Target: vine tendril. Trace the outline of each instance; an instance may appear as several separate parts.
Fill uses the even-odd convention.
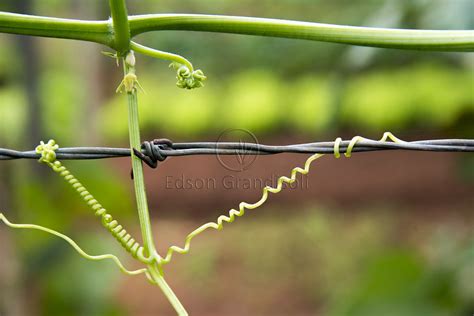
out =
[[[136,52],[156,58],[167,60],[172,62],[169,67],[172,68],[176,71],[176,77],[177,81],[176,84],[179,88],[188,89],[192,89],[199,88],[204,86],[203,82],[207,79],[202,70],[198,69],[195,71],[191,62],[185,58],[179,55],[158,50],[147,47],[139,44],[132,41],[130,45],[131,49],[135,50]]]
[[[185,244],[183,248],[176,246],[172,246],[169,248],[165,257],[160,259],[158,263],[161,266],[168,264],[171,260],[174,252],[185,254],[190,251],[191,241],[192,239],[201,233],[210,228],[222,231],[224,222],[231,223],[235,221],[236,217],[244,216],[246,208],[248,210],[256,209],[265,203],[270,193],[277,194],[283,189],[283,183],[291,184],[295,182],[297,174],[300,173],[304,175],[308,173],[311,165],[313,161],[325,155],[323,154],[314,154],[307,159],[304,165],[304,168],[297,167],[292,169],[290,177],[282,176],[278,178],[276,187],[267,186],[263,188],[262,195],[258,201],[254,203],[243,202],[239,203],[239,210],[232,209],[227,213],[230,215],[223,215],[219,216],[216,222],[210,222],[203,225],[191,232],[185,239]]]
[[[345,153],[344,152],[345,157],[350,158],[352,154],[352,151],[357,142],[362,141],[373,141],[370,139],[359,136],[355,136],[350,141]],[[379,141],[382,142],[387,142],[387,140],[390,140],[395,143],[406,143],[406,142],[400,139],[395,136],[390,132],[385,132],[382,137]],[[334,146],[334,154],[335,158],[340,158],[340,150],[339,148],[342,141],[342,139],[338,137],[335,141]]]
[[[99,261],[109,259],[113,261],[118,267],[122,272],[128,275],[138,275],[144,273],[149,281],[153,283],[154,282],[146,268],[135,270],[129,270],[125,268],[125,267],[117,257],[111,254],[97,255],[91,255],[87,253],[73,240],[69,237],[63,234],[56,231],[39,225],[29,224],[18,224],[10,222],[3,213],[0,213],[0,220],[6,225],[11,228],[18,229],[30,229],[39,230],[51,234],[60,238],[64,240],[72,246],[76,251],[79,255],[88,260]]]
[[[57,173],[66,180],[89,206],[93,210],[95,211],[95,215],[101,218],[101,223],[123,247],[123,248],[135,258],[146,264],[150,263],[153,259],[153,257],[145,257],[144,252],[144,248],[117,222],[107,211],[71,173],[61,162],[56,160],[56,154],[55,152],[59,147],[54,140],[51,140],[46,144],[42,141],[35,151],[41,155],[39,161],[48,165]]]
[[[186,236],[184,244],[184,247],[174,246],[169,247],[166,256],[163,258],[157,258],[157,264],[162,270],[162,266],[169,263],[172,259],[174,253],[185,254],[189,253],[192,239],[206,230],[211,228],[219,231],[223,229],[224,222],[231,223],[235,221],[236,217],[240,217],[244,215],[246,209],[249,210],[255,209],[263,205],[267,200],[270,193],[276,194],[283,190],[283,183],[291,184],[295,182],[298,173],[305,175],[309,173],[311,165],[314,161],[324,156],[324,154],[313,154],[305,161],[304,168],[296,167],[291,170],[290,177],[282,176],[278,178],[276,187],[267,186],[263,188],[262,195],[260,199],[256,202],[251,204],[244,202],[239,203],[239,210],[233,209],[229,210],[228,215],[222,215],[218,217],[216,222],[209,222],[199,227]],[[345,156],[349,158],[354,147],[358,141],[365,140],[371,140],[358,136],[352,137],[352,139],[345,152]],[[405,142],[395,137],[391,132],[385,132],[380,141],[386,142],[389,139],[394,142]],[[334,154],[336,158],[340,158],[340,151],[339,147],[342,140],[341,138],[337,138],[334,144]]]

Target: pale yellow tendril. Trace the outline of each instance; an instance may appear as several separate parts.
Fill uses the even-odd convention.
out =
[[[355,136],[350,141],[345,153],[343,154],[348,158],[350,158],[352,154],[352,151],[357,142],[364,141],[374,141],[371,139],[366,138],[359,136]],[[379,141],[382,142],[387,142],[387,140],[391,140],[394,143],[404,143],[406,142],[402,140],[393,135],[391,132],[385,132],[382,137]],[[342,139],[338,137],[335,141],[334,146],[334,155],[336,158],[340,158],[340,150],[339,148],[342,141]]]
[[[6,225],[11,228],[20,229],[30,229],[39,230],[53,235],[63,239],[73,247],[83,258],[94,261],[106,260],[107,259],[112,260],[118,267],[122,272],[128,275],[138,275],[144,273],[150,282],[154,283],[154,282],[146,268],[135,270],[129,270],[125,268],[125,267],[117,257],[111,254],[97,255],[90,255],[85,252],[76,242],[69,237],[63,234],[48,228],[39,225],[29,224],[18,224],[10,222],[4,215],[3,213],[0,213],[0,220]]]
[[[164,265],[170,262],[174,253],[185,254],[189,253],[192,239],[201,233],[210,228],[222,231],[224,222],[231,223],[238,217],[245,215],[245,209],[251,210],[259,207],[265,203],[268,198],[269,192],[275,194],[281,191],[284,183],[292,184],[296,181],[296,177],[298,173],[305,175],[310,171],[310,166],[315,160],[324,156],[324,154],[314,154],[307,159],[304,165],[304,168],[297,167],[291,170],[290,178],[283,176],[278,178],[276,187],[267,186],[263,188],[262,196],[257,202],[250,204],[242,201],[239,205],[239,210],[231,209],[228,214],[219,216],[216,222],[210,222],[203,225],[196,229],[186,236],[185,240],[184,247],[172,246],[169,248],[165,257],[157,259],[157,263],[160,268]],[[372,141],[370,140],[356,135],[350,142],[345,153],[345,157],[350,157],[353,149],[357,142],[364,140]],[[391,132],[385,132],[380,141],[384,142],[389,139],[396,143],[405,142],[395,137]],[[334,144],[334,154],[336,158],[340,158],[340,150],[339,148],[342,141],[342,138],[337,138]]]
[[[190,249],[191,240],[196,236],[210,228],[218,230],[223,230],[223,222],[232,223],[236,217],[242,217],[245,213],[245,209],[251,210],[259,207],[265,203],[268,198],[269,193],[279,193],[283,187],[283,183],[291,184],[295,182],[297,174],[300,173],[304,175],[308,173],[311,165],[313,161],[323,156],[323,154],[314,154],[307,159],[303,168],[297,167],[292,169],[290,178],[283,176],[278,178],[276,187],[267,186],[263,188],[262,196],[257,202],[250,204],[242,201],[239,205],[239,210],[232,209],[228,212],[229,216],[223,215],[219,216],[216,222],[210,222],[201,226],[189,234],[186,238],[184,247],[172,246],[169,248],[165,257],[160,259],[158,263],[161,266],[170,262],[173,254],[175,252],[182,254],[188,253]]]

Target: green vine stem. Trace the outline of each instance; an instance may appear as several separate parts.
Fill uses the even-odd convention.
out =
[[[474,34],[472,30],[463,31],[395,29],[360,27],[295,21],[261,18],[230,16],[191,14],[157,14],[155,15],[143,15],[130,17],[130,26],[132,37],[139,34],[150,31],[165,30],[199,31],[253,35],[290,38],[330,42],[349,44],[354,45],[405,49],[451,51],[472,51],[474,47]]]
[[[177,30],[186,31],[198,31],[241,34],[300,39],[366,46],[415,50],[450,51],[474,51],[474,30],[425,30],[374,28],[305,22],[276,19],[215,15],[183,14],[151,14],[147,15],[128,16],[128,20],[131,37],[150,31]],[[122,52],[121,41],[114,41],[113,28],[110,21],[88,21],[32,16],[0,12],[0,32],[18,34],[75,39],[100,43]]]
[[[128,102],[129,134],[134,186],[140,225],[145,251],[152,259],[147,267],[149,274],[153,280],[160,288],[176,311],[181,316],[188,315],[182,304],[164,279],[162,271],[156,263],[161,258],[157,252],[154,243],[147,201],[142,162],[139,158],[134,155],[133,149],[139,149],[141,145],[139,125],[138,104],[137,94],[139,85],[136,74],[135,65],[136,61],[133,51],[129,51],[130,45],[130,36],[128,26],[128,17],[125,2],[125,0],[110,0],[109,3],[111,9],[115,36],[114,43],[116,46],[118,57],[121,55],[124,69],[124,79],[121,84],[127,94]]]
[[[0,12],[0,33],[5,33],[36,36],[69,39],[80,40],[98,43],[111,47],[113,46],[113,35],[109,21],[94,21],[78,20],[36,16],[4,12]]]
[[[175,310],[179,316],[188,316],[188,314],[184,307],[179,300],[175,294],[169,286],[159,271],[158,267],[156,266],[148,266],[148,270],[154,282],[156,282]]]
[[[138,84],[135,73],[135,58],[133,52],[129,52],[126,56],[122,55],[124,71],[124,79],[120,86],[124,86],[128,99],[129,137],[131,149],[132,168],[134,175],[134,184],[139,218],[145,251],[146,255],[153,256],[157,255],[154,244],[149,214],[144,181],[143,168],[140,160],[133,153],[133,148],[141,148],[139,125],[137,91],[136,87]],[[114,43],[120,43],[128,50],[130,39],[128,25],[128,19],[127,12],[124,0],[110,0],[109,3],[112,15],[115,36]]]
[[[158,262],[161,258],[156,251],[154,244],[148,208],[145,186],[144,181],[143,168],[141,160],[133,154],[133,148],[140,148],[141,144],[140,137],[137,92],[137,82],[135,81],[125,87],[128,99],[129,123],[129,131],[131,151],[132,166],[134,178],[134,184],[138,211],[145,252],[151,257],[155,259],[154,262]],[[175,309],[178,315],[188,315],[186,311],[176,296],[166,282],[158,265],[151,263],[148,266],[148,270],[154,282],[156,282]],[[132,51],[123,59],[124,69],[124,80],[131,75],[136,79],[135,70],[135,58]]]
[[[137,94],[137,90],[134,88],[127,91],[129,118],[129,136],[132,155],[132,166],[134,178],[134,184],[141,229],[145,251],[148,255],[152,255],[155,249],[149,215],[147,199],[145,189],[142,163],[140,159],[133,154],[133,148],[140,148],[141,145],[139,127],[138,107]],[[131,72],[134,73],[134,69],[124,60],[124,66],[125,76]]]

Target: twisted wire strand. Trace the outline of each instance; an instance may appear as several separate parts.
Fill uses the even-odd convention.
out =
[[[251,204],[244,202],[239,203],[239,210],[231,209],[228,214],[219,216],[216,222],[209,222],[199,227],[186,236],[183,247],[173,246],[169,248],[165,257],[156,256],[144,257],[142,248],[106,211],[66,168],[56,161],[56,156],[72,158],[66,155],[85,155],[86,159],[105,158],[130,155],[129,149],[113,148],[68,148],[58,149],[53,141],[51,149],[42,151],[37,149],[36,153],[5,150],[0,149],[0,159],[6,156],[10,158],[37,158],[41,155],[40,161],[45,162],[68,181],[95,211],[97,216],[101,216],[103,224],[122,245],[130,253],[144,263],[154,262],[160,270],[166,264],[170,262],[174,253],[186,254],[190,251],[191,239],[210,228],[222,231],[224,222],[230,223],[234,222],[236,218],[244,215],[245,211],[257,208],[264,204],[268,198],[269,193],[277,193],[281,191],[284,183],[292,184],[296,179],[297,173],[307,174],[313,161],[331,152],[338,159],[342,150],[346,157],[351,157],[352,152],[399,149],[434,151],[451,151],[474,152],[474,140],[468,139],[445,139],[414,141],[408,142],[397,138],[392,133],[386,132],[379,141],[356,136],[347,142],[338,137],[334,142],[322,142],[281,146],[274,146],[246,143],[214,143],[210,142],[194,143],[173,143],[166,139],[162,139],[143,143],[141,152],[135,149],[135,154],[144,160],[150,158],[149,162],[154,163],[153,160],[162,161],[168,156],[176,156],[198,154],[241,154],[243,148],[246,154],[273,154],[289,152],[296,153],[315,153],[306,160],[303,168],[297,167],[292,169],[290,177],[283,176],[278,178],[276,187],[267,186],[263,189],[261,199]],[[50,145],[42,143],[39,147]]]
[[[228,215],[222,215],[218,217],[216,222],[209,222],[199,227],[186,236],[183,248],[175,245],[168,248],[165,258],[158,258],[157,263],[162,270],[163,265],[168,264],[172,259],[174,253],[185,254],[189,253],[192,239],[206,230],[211,228],[219,231],[224,228],[224,223],[230,223],[234,222],[236,218],[244,215],[246,210],[253,210],[263,205],[267,200],[270,193],[276,194],[282,191],[283,187],[283,183],[291,184],[295,182],[298,173],[305,175],[309,173],[311,165],[314,161],[324,156],[324,154],[317,153],[310,156],[306,161],[303,168],[299,167],[296,167],[291,170],[290,177],[282,176],[278,178],[276,187],[267,186],[263,188],[261,197],[257,202],[253,203],[241,202],[238,210],[232,208],[228,213]],[[357,143],[365,141],[374,141],[360,136],[354,136],[348,144],[346,151],[345,156],[349,158]],[[389,140],[397,144],[405,143],[405,141],[399,139],[389,132],[385,132],[379,142],[385,143]],[[333,152],[336,158],[340,158],[340,146],[342,141],[341,138],[337,138],[333,145]]]
[[[229,142],[225,143],[215,142],[201,142],[171,143],[171,147],[162,139],[158,142],[152,141],[143,143],[141,151],[135,149],[135,154],[140,153],[149,158],[151,164],[163,161],[166,157],[173,156],[206,155],[237,155],[241,154],[262,155],[288,153],[319,154],[329,154],[334,153],[335,142],[320,142],[286,145],[268,145],[249,143]],[[474,152],[474,139],[436,139],[430,140],[408,141],[401,143],[386,143],[368,139],[364,139],[359,142],[352,152],[362,152],[386,150],[404,150],[446,152]],[[86,159],[96,159],[113,158],[131,156],[130,148],[90,147],[63,147],[56,151],[57,158],[63,160]],[[0,160],[23,159],[38,159],[41,155],[33,151],[19,151],[0,147]],[[339,148],[343,152],[347,151],[350,141],[341,140]]]
[[[10,222],[3,213],[0,212],[0,220],[7,226],[11,228],[18,229],[30,229],[42,231],[51,234],[60,238],[66,241],[69,245],[73,247],[79,255],[86,259],[94,261],[99,261],[108,259],[113,261],[118,267],[122,272],[128,275],[138,275],[144,273],[147,278],[150,282],[154,283],[153,279],[146,268],[139,269],[135,270],[128,270],[115,255],[110,254],[96,255],[91,255],[85,252],[74,240],[67,236],[54,230],[39,225],[29,224],[19,224]]]
[[[134,257],[144,263],[149,263],[153,260],[144,256],[144,249],[126,230],[122,225],[121,226],[94,197],[78,180],[66,167],[62,165],[60,161],[56,160],[55,150],[59,148],[52,139],[46,145],[43,141],[37,148],[36,151],[41,154],[40,162],[46,163],[50,167],[63,178],[66,182],[70,184],[73,188],[89,206],[94,211],[96,216],[101,218],[101,223],[121,245],[124,249]]]

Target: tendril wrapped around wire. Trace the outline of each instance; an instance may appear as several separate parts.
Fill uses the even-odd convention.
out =
[[[55,150],[57,150],[58,146],[54,140],[51,140],[46,144],[42,141],[35,151],[41,155],[39,161],[45,163],[68,182],[89,206],[93,210],[95,211],[95,215],[101,218],[101,223],[123,247],[128,252],[135,258],[144,263],[148,263],[152,261],[152,257],[148,258],[144,256],[144,248],[117,222],[107,211],[71,173],[61,162],[56,160]]]
[[[296,167],[291,170],[290,177],[282,176],[278,178],[276,187],[267,186],[263,188],[261,199],[254,203],[249,203],[243,202],[239,203],[239,210],[231,209],[228,213],[228,215],[222,215],[218,217],[216,222],[209,222],[199,227],[186,236],[184,244],[184,247],[172,246],[169,248],[165,257],[156,259],[161,270],[163,265],[168,264],[172,259],[174,253],[185,254],[189,253],[192,239],[206,230],[211,228],[217,230],[222,230],[224,226],[224,222],[231,223],[235,221],[236,217],[240,217],[244,215],[246,209],[249,210],[255,209],[263,205],[267,200],[270,193],[276,194],[283,190],[283,183],[291,184],[295,182],[298,173],[305,175],[309,173],[311,165],[314,161],[324,156],[324,154],[314,154],[309,157],[304,164],[304,168]],[[349,158],[356,143],[362,140],[370,140],[359,136],[356,136],[352,138],[345,152],[345,156]],[[395,137],[391,132],[386,132],[380,140],[385,143],[389,138],[392,142],[399,143],[405,142]],[[341,138],[337,138],[334,144],[334,156],[338,159],[340,156],[340,144],[342,140]]]

